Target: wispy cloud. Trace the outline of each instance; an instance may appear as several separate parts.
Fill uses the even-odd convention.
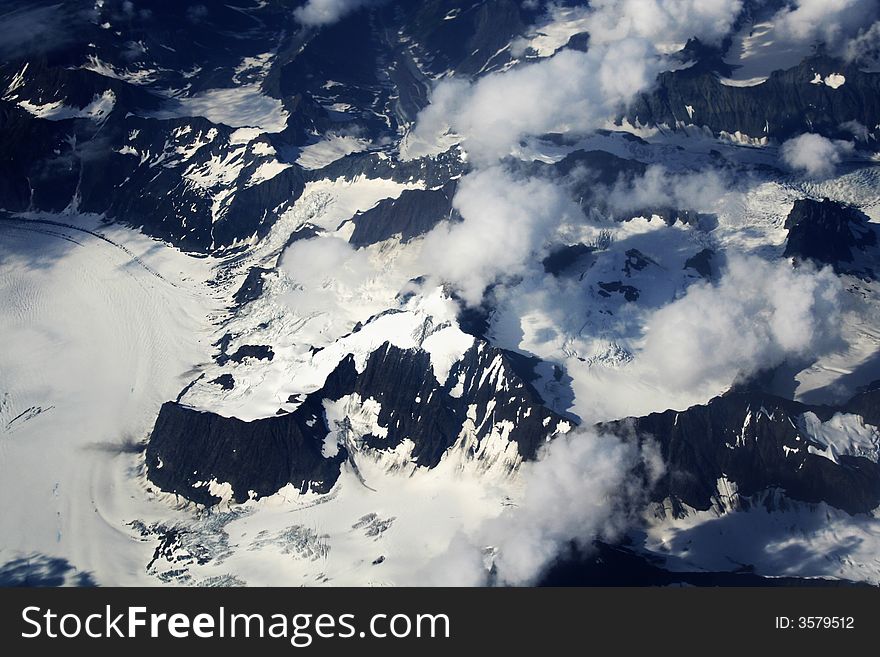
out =
[[[81,10],[62,3],[38,3],[23,4],[18,8],[0,14],[0,57],[7,59],[22,57],[48,52],[67,45],[82,37],[81,30],[93,16],[94,12]]]
[[[475,306],[480,302],[485,288],[500,277],[513,277],[522,274],[530,264],[541,263],[540,251],[549,241],[560,224],[575,217],[580,211],[561,187],[547,181],[535,179],[518,179],[498,165],[475,172],[463,178],[454,199],[454,206],[463,219],[458,222],[443,222],[426,236],[423,243],[421,259],[428,272],[456,286],[465,302]]]
[[[806,133],[782,143],[780,154],[784,163],[795,171],[802,173],[811,178],[826,178],[833,175],[842,158],[854,150],[854,143],[843,140],[832,140],[814,133]]]
[[[503,513],[472,530],[455,536],[445,553],[428,564],[425,575],[426,581],[433,584],[472,586],[487,584],[492,570],[495,583],[514,586],[532,584],[568,545],[574,544],[585,551],[590,551],[594,540],[615,540],[630,527],[643,503],[650,487],[662,474],[664,469],[658,452],[651,442],[644,441],[642,447],[632,436],[627,439],[590,430],[576,430],[556,438],[541,451],[536,461],[523,464],[520,471],[521,493]]]
[[[383,0],[308,0],[305,5],[296,9],[294,15],[297,21],[302,25],[315,27],[328,25],[336,22],[359,9],[378,4]]]
[[[850,43],[871,31],[874,24],[880,17],[880,5],[874,0],[795,0],[787,3],[774,17],[778,38],[788,41],[802,43],[811,43],[821,42],[837,53],[846,54],[848,50],[852,58],[858,53],[852,50]]]
[[[786,261],[769,262],[758,257],[737,255],[729,257],[726,271],[717,283],[701,283],[690,286],[684,296],[660,309],[647,319],[645,343],[637,358],[657,384],[673,389],[704,390],[708,394],[725,389],[735,380],[778,365],[791,358],[814,357],[839,347],[842,285],[830,269],[818,271],[809,266],[794,268]]]

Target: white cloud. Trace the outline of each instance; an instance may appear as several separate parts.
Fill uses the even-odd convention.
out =
[[[478,303],[486,286],[502,274],[517,275],[523,273],[547,239],[558,229],[570,203],[563,192],[546,181],[514,181],[494,165],[513,151],[522,138],[551,132],[586,133],[606,123],[641,91],[649,87],[666,65],[657,45],[696,36],[712,41],[727,33],[741,8],[740,0],[654,0],[650,2],[599,2],[584,10],[591,22],[591,46],[588,52],[566,50],[538,62],[487,75],[474,82],[455,79],[441,81],[433,91],[431,104],[421,112],[406,149],[409,158],[424,154],[447,142],[443,135],[456,134],[478,172],[463,179],[454,203],[464,218],[461,224],[443,223],[425,238],[425,264],[441,277],[457,285],[467,303]],[[637,191],[642,205],[655,205],[658,198],[669,204],[703,210],[723,192],[722,181],[709,175],[691,178],[671,177],[660,169],[652,169]],[[620,190],[614,197],[621,203],[633,201]],[[674,193],[663,189],[670,181],[676,184]],[[484,175],[479,170],[488,167],[493,171]]]
[[[363,302],[360,291],[376,273],[366,251],[353,249],[345,240],[333,237],[317,237],[311,239],[296,241],[285,250],[279,267],[293,280],[294,288],[286,297],[289,304],[299,315],[306,316],[312,313],[335,310],[339,311],[349,303]]]
[[[464,220],[457,222],[442,222],[425,237],[422,248],[421,260],[427,272],[455,285],[465,302],[473,305],[479,303],[486,287],[500,277],[521,275],[531,263],[540,262],[539,253],[564,220],[576,216],[579,210],[561,188],[549,182],[537,179],[517,180],[498,165],[468,175],[461,179],[453,204]]]
[[[880,20],[860,32],[857,36],[846,43],[843,53],[844,58],[852,62],[862,63],[876,66],[880,61]]]
[[[485,584],[488,576],[487,566],[494,564],[498,584],[527,585],[533,583],[567,546],[573,543],[585,551],[591,550],[594,539],[615,540],[630,526],[634,512],[645,499],[644,479],[634,472],[643,466],[651,484],[662,474],[663,467],[656,449],[650,444],[641,450],[635,440],[625,440],[613,435],[600,435],[591,430],[577,430],[556,438],[543,448],[536,461],[524,463],[520,471],[522,494],[499,516],[487,521],[469,533],[456,536],[443,556],[430,563],[426,573],[429,583],[471,586]],[[487,561],[481,557],[487,549],[495,554]]]
[[[642,482],[633,472],[643,461],[643,456],[634,441],[626,442],[613,435],[602,435],[586,430],[559,437],[549,444],[538,461],[524,465],[521,474],[525,492],[517,507],[494,521],[490,521],[484,529],[484,539],[497,550],[495,565],[498,578],[502,584],[521,585],[532,583],[571,541],[588,551],[594,539],[616,540],[631,522],[631,507],[640,501],[644,493]]]
[[[357,10],[364,7],[377,4],[379,0],[309,0],[304,6],[297,8],[294,12],[294,16],[300,24],[313,27],[328,25],[336,22]]]
[[[880,9],[876,0],[797,0],[790,3],[776,14],[774,20],[778,37],[787,41],[811,43],[821,41],[836,50],[846,49],[848,40],[856,37],[880,17]]]
[[[851,142],[840,140],[832,140],[814,133],[806,133],[782,143],[780,151],[781,156],[785,164],[795,171],[802,172],[810,177],[823,178],[833,175],[843,156],[853,151],[854,146]]]
[[[443,81],[433,91],[431,104],[420,113],[413,136],[415,142],[433,144],[447,129],[461,136],[466,150],[479,165],[506,156],[521,137],[549,132],[583,132],[597,127],[653,81],[660,67],[647,42],[638,38],[620,41],[603,48],[592,48],[589,52],[565,51],[547,60],[487,76],[472,84],[459,80]],[[409,155],[417,156],[423,153],[413,151]]]
[[[601,0],[582,10],[591,38],[589,52],[565,50],[541,61],[488,75],[473,83],[457,80],[442,80],[434,90],[431,104],[420,113],[408,147],[408,157],[423,156],[445,140],[440,137],[448,132],[459,134],[468,153],[479,166],[508,155],[521,137],[552,132],[586,132],[601,126],[655,80],[658,73],[668,67],[660,53],[679,47],[690,37],[696,36],[708,41],[716,41],[728,32],[741,8],[741,0],[631,0],[624,2]]]
[[[622,38],[639,37],[648,39],[663,51],[682,46],[692,37],[698,37],[706,43],[716,43],[728,34],[742,7],[742,0],[593,0],[590,4],[588,27],[592,44],[613,42]]]
[[[643,367],[653,372],[657,383],[674,390],[723,390],[737,378],[775,367],[790,358],[817,356],[839,345],[841,283],[830,269],[816,271],[807,265],[795,269],[786,261],[771,263],[757,257],[734,256],[729,259],[726,272],[717,284],[701,283],[692,285],[684,296],[659,310],[648,319],[644,344],[637,357]]]
[[[646,170],[644,175],[630,181],[620,181],[609,190],[606,200],[611,208],[623,211],[630,211],[665,207],[702,212],[711,212],[716,210],[730,190],[731,185],[722,172],[711,170],[693,173],[672,173],[661,165],[651,165]]]

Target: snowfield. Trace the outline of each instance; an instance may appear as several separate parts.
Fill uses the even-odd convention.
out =
[[[213,263],[208,259],[194,259],[121,226],[103,226],[89,217],[47,217],[101,233],[115,245],[80,230],[46,225],[37,216],[18,221],[0,221],[0,330],[6,346],[0,353],[0,491],[11,503],[0,519],[0,562],[35,555],[63,558],[101,585],[143,583],[143,568],[153,548],[132,539],[125,527],[144,498],[135,476],[139,446],[151,428],[161,403],[174,396],[187,381],[191,366],[208,357],[211,322],[220,305],[207,285]]]
[[[717,504],[707,511],[689,510],[684,518],[671,518],[668,506],[656,505],[647,513],[645,529],[632,535],[636,548],[663,559],[663,566],[673,571],[729,571],[746,568],[758,575],[781,576],[839,578],[880,585],[880,520],[868,515],[851,515],[822,503],[817,504],[793,503],[775,489],[754,498],[752,508],[746,510],[730,505],[731,496],[737,491],[734,484],[721,480]]]
[[[238,505],[225,502],[209,512],[156,489],[144,476],[141,448],[162,403],[179,395],[186,405],[248,420],[294,410],[301,395],[319,388],[328,374],[349,353],[360,363],[385,340],[405,349],[422,344],[440,383],[474,340],[455,326],[456,306],[440,289],[412,288],[417,294],[394,300],[419,271],[420,239],[404,246],[393,240],[357,252],[368,278],[337,276],[329,292],[322,278],[301,278],[302,266],[284,263],[302,241],[285,248],[286,236],[307,223],[328,232],[316,240],[340,239],[352,214],[415,185],[360,179],[310,183],[301,198],[247,258],[195,258],[124,228],[84,216],[30,216],[0,222],[0,291],[5,309],[0,325],[12,348],[0,354],[0,469],[29,476],[0,478],[0,491],[16,501],[2,517],[0,561],[44,556],[67,560],[83,578],[102,584],[419,584],[429,561],[440,556],[458,533],[497,517],[518,493],[516,449],[503,439],[485,447],[476,460],[466,442],[453,446],[436,469],[416,468],[409,455],[411,441],[386,454],[359,448],[359,435],[382,434],[373,400],[346,398],[324,407],[332,430],[324,446],[328,457],[343,443],[354,455],[329,495],[301,494],[290,485],[273,496]],[[679,298],[694,279],[682,266],[685,259],[708,244],[723,250],[776,249],[785,241],[781,225],[793,199],[805,192],[855,201],[873,215],[877,202],[872,173],[855,172],[808,189],[773,183],[756,183],[740,198],[722,200],[712,243],[696,227],[645,218],[611,225],[610,257],[589,271],[586,282],[617,278],[633,247],[655,262],[629,280],[641,291],[640,313],[598,295],[568,308],[563,318],[540,300],[540,281],[522,280],[513,296],[499,296],[489,335],[496,344],[563,365],[572,378],[573,399],[560,392],[550,370],[539,369],[536,385],[550,403],[592,422],[704,402],[724,389],[672,391],[652,385],[639,358],[641,313]],[[769,574],[852,577],[880,582],[880,570],[865,551],[876,545],[876,521],[803,505],[779,515],[754,510],[729,516],[723,506],[713,512],[693,512],[684,520],[648,521],[644,549],[669,556],[669,568],[732,568],[739,559]],[[797,395],[815,403],[841,399],[871,378],[878,346],[865,317],[876,313],[867,295],[853,294],[844,347],[797,373]],[[782,563],[750,544],[715,541],[712,528],[731,522],[774,533],[786,521],[798,527],[789,549],[816,550],[841,537],[862,548],[827,562]],[[826,447],[823,457],[852,452],[877,459],[877,430],[841,416],[823,424],[805,415],[804,430]],[[260,298],[230,313],[231,297],[250,266],[275,267]],[[218,367],[214,342],[230,333],[229,354],[244,344],[268,344],[276,355],[271,362],[250,359]],[[207,382],[224,371],[235,375],[231,391]],[[230,493],[224,481],[203,482],[220,498]],[[835,514],[834,525],[817,529],[817,514]],[[416,341],[426,321],[440,328]],[[599,310],[614,308],[613,322]],[[690,545],[705,546],[704,559]]]
[[[127,229],[85,217],[34,216],[0,223],[0,299],[7,310],[0,319],[1,334],[15,347],[0,354],[0,471],[28,476],[0,476],[0,492],[15,500],[0,520],[0,562],[28,559],[38,576],[42,560],[63,559],[72,567],[66,582],[108,585],[173,584],[417,584],[426,560],[441,554],[457,531],[498,514],[514,484],[509,478],[508,443],[502,440],[498,457],[483,460],[499,464],[496,476],[470,457],[466,443],[452,449],[438,469],[415,468],[407,452],[412,442],[387,455],[358,454],[329,495],[301,494],[290,486],[271,497],[241,505],[223,505],[208,513],[156,490],[143,476],[141,447],[162,402],[176,397],[209,359],[215,331],[229,299],[205,283],[213,278],[217,260],[188,256]],[[450,328],[436,332],[428,345],[440,379],[473,339]],[[380,319],[372,349],[396,332],[406,343],[422,310]],[[173,531],[183,536],[157,560],[153,553]],[[46,220],[97,232],[113,244],[81,230],[39,223]],[[438,314],[446,307],[440,298],[424,307]],[[340,421],[354,415],[356,403],[341,409]],[[223,496],[223,482],[210,482],[211,490]],[[336,362],[324,364],[325,375]],[[242,277],[232,278],[233,291]]]
[[[0,519],[0,560],[59,558],[73,566],[66,580],[104,584],[253,584],[405,585],[422,583],[432,560],[442,556],[455,537],[495,518],[521,494],[516,449],[499,434],[477,451],[463,437],[432,471],[413,464],[410,440],[383,454],[363,447],[359,439],[368,432],[381,437],[377,402],[350,396],[324,406],[331,431],[323,447],[329,458],[344,444],[352,455],[329,494],[300,493],[291,485],[269,497],[239,505],[228,502],[231,489],[224,481],[201,482],[225,501],[209,511],[156,489],[144,476],[142,446],[163,401],[179,398],[186,405],[248,420],[294,411],[303,395],[316,390],[345,355],[354,354],[358,369],[383,342],[428,350],[438,383],[474,341],[456,326],[457,307],[440,287],[412,286],[407,282],[420,274],[421,239],[405,245],[393,240],[355,251],[344,243],[351,216],[418,185],[361,178],[310,183],[300,199],[245,257],[196,258],[132,231],[88,216],[30,215],[0,222],[0,294],[6,311],[0,318],[2,333],[15,348],[0,353],[0,471],[28,473],[27,477],[0,477],[0,491],[16,501]],[[653,384],[639,356],[645,315],[681,297],[696,278],[682,263],[701,248],[777,253],[786,238],[782,225],[794,199],[805,194],[850,200],[876,217],[877,197],[874,170],[859,170],[817,185],[753,181],[743,194],[718,200],[717,226],[711,235],[685,223],[668,226],[656,216],[602,226],[612,236],[602,260],[574,282],[561,282],[555,302],[546,304],[539,280],[526,277],[508,294],[499,294],[488,335],[495,344],[563,366],[572,378],[567,394],[548,368],[540,367],[535,385],[550,405],[590,422],[703,403],[725,388],[676,391]],[[754,564],[759,573],[843,577],[880,581],[880,567],[868,553],[878,545],[876,520],[791,502],[784,512],[730,512],[721,502],[719,508],[672,521],[659,512],[646,522],[642,549],[667,556],[669,568],[733,569],[738,562]],[[849,286],[845,345],[796,374],[796,396],[812,403],[843,399],[873,377],[878,344],[868,318],[879,312],[856,284]],[[877,458],[877,429],[841,415],[824,424],[807,414],[803,427],[833,461],[841,452]],[[325,232],[311,241],[337,240],[345,246],[328,279],[306,266],[308,240],[287,243],[289,234],[308,224]],[[622,277],[634,247],[649,260],[626,275],[642,296],[637,310],[620,299],[596,295],[574,302],[582,286]],[[267,345],[274,351],[273,361],[249,359],[220,366],[213,358],[222,335],[229,333],[228,354],[247,344]],[[240,309],[230,301],[251,265],[269,268],[262,296]],[[718,540],[716,531],[729,523],[769,535],[767,544]],[[828,560],[779,561],[794,549],[814,554],[836,541],[853,547]],[[230,391],[208,382],[223,373],[232,373],[236,384]],[[577,238],[589,242],[597,237],[595,226],[583,226]],[[785,523],[797,528],[783,543],[779,533]],[[552,310],[560,297],[567,300],[563,315]],[[819,525],[819,516],[835,516],[832,525]]]
[[[313,2],[321,20],[308,21],[282,1],[231,6],[97,2],[39,57],[0,48],[0,338],[0,584],[228,586],[534,585],[560,557],[588,556],[596,541],[636,552],[669,571],[716,571],[880,582],[880,427],[874,426],[880,373],[880,110],[874,101],[880,12],[871,0],[778,3],[686,0],[470,3]],[[45,9],[46,16],[68,15],[61,3]]]

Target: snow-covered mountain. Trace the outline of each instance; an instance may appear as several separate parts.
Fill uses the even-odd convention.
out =
[[[95,0],[61,3],[10,1],[0,16],[0,320],[6,347],[0,360],[0,491],[18,502],[0,520],[0,583],[201,584],[515,584],[616,581],[596,570],[644,565],[644,582],[738,582],[737,577],[823,578],[880,583],[876,512],[880,504],[880,295],[877,224],[880,219],[880,9],[860,0],[818,8],[807,2],[614,2],[237,0],[234,4]]]

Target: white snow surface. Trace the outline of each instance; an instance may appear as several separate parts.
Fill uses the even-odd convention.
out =
[[[187,526],[194,533],[190,539],[209,558],[205,564],[188,563],[181,575],[179,564],[161,559],[152,566],[152,575],[174,572],[171,583],[234,581],[256,586],[299,585],[359,586],[420,585],[430,560],[443,555],[459,530],[470,531],[500,514],[518,487],[509,476],[484,470],[466,451],[466,441],[450,449],[439,466],[430,470],[418,467],[411,461],[412,442],[407,440],[390,453],[357,452],[354,457],[356,467],[347,461],[335,486],[328,495],[302,494],[288,486],[273,496],[218,510],[219,512],[190,521]]]
[[[734,571],[749,565],[757,575],[814,578],[838,578],[880,584],[880,558],[877,553],[880,542],[880,520],[868,514],[851,515],[822,503],[812,505],[784,500],[784,508],[774,506],[782,497],[778,490],[772,490],[754,498],[750,510],[743,510],[736,502],[737,486],[723,477],[718,483],[718,494],[712,507],[706,512],[688,508],[685,518],[673,518],[670,505],[656,505],[645,514],[646,524],[644,531],[633,532],[633,537],[639,549],[664,559],[664,567],[674,571]],[[763,504],[769,502],[770,512]]]
[[[149,115],[159,119],[199,116],[214,122],[238,128],[258,128],[261,132],[278,133],[286,128],[289,115],[281,100],[271,97],[263,91],[262,84],[270,70],[274,55],[269,52],[258,56],[245,58],[237,68],[233,81],[235,86],[203,90],[193,94],[185,90],[166,90],[168,97],[162,109]]]
[[[13,502],[0,517],[0,562],[31,555],[62,557],[101,584],[131,584],[145,581],[143,571],[153,549],[130,535],[124,524],[136,518],[146,498],[134,479],[138,457],[134,448],[151,428],[162,402],[173,398],[188,379],[191,366],[209,356],[210,316],[220,308],[205,282],[210,277],[211,259],[193,259],[119,226],[102,226],[93,217],[48,217],[99,232],[126,250],[80,231],[32,223],[0,223],[0,297],[4,311],[0,316],[0,330],[9,348],[0,351],[0,493]],[[167,507],[157,505],[156,512],[169,515]]]
[[[343,442],[354,455],[329,495],[301,494],[289,486],[268,498],[232,506],[230,484],[214,480],[199,483],[224,501],[208,515],[157,490],[144,478],[142,451],[134,448],[149,432],[161,405],[199,375],[199,363],[208,363],[229,291],[238,288],[245,269],[220,288],[207,285],[220,261],[212,258],[194,258],[118,226],[101,224],[97,217],[46,216],[101,233],[120,247],[74,229],[16,222],[0,224],[0,296],[7,311],[0,319],[3,335],[18,347],[0,354],[0,492],[17,501],[0,520],[0,562],[43,556],[66,559],[84,580],[104,585],[161,584],[418,584],[420,567],[443,552],[456,533],[497,515],[516,486],[511,476],[520,459],[500,427],[476,449],[471,425],[435,470],[416,467],[408,440],[390,452],[376,453],[359,444],[364,433],[382,436],[376,401],[349,397],[327,406],[332,430],[326,451]],[[384,315],[354,335],[350,345],[361,355],[391,336],[405,346],[416,346],[414,331],[427,316],[448,320],[449,302],[439,289],[401,312]],[[440,379],[471,340],[449,325],[439,327],[425,344]],[[163,532],[175,527],[186,530],[174,554],[185,563],[159,560],[146,567]],[[185,558],[189,549],[209,557],[201,566]]]
[[[590,25],[589,15],[580,7],[553,7],[547,22],[541,25],[530,34],[513,44],[514,55],[530,49],[537,57],[548,57],[567,44],[572,37],[578,34],[587,32]]]
[[[137,85],[150,85],[158,79],[158,71],[150,68],[134,69],[119,69],[106,62],[102,61],[97,55],[90,54],[82,68],[112,79],[122,80]]]
[[[96,95],[88,105],[82,108],[72,107],[64,104],[63,100],[53,102],[40,105],[35,104],[27,100],[17,102],[20,107],[36,117],[52,121],[57,121],[76,118],[88,118],[99,123],[108,117],[115,107],[116,97],[112,91],[107,91],[100,95]]]
[[[305,169],[314,170],[322,168],[343,157],[352,153],[361,152],[369,148],[370,144],[369,140],[349,135],[331,135],[322,140],[302,148],[298,157],[296,163]]]
[[[241,86],[206,90],[191,96],[183,96],[169,99],[161,110],[151,113],[151,117],[162,119],[201,116],[213,122],[227,125],[231,127],[255,127],[264,132],[277,133],[286,129],[288,114],[281,101],[266,95],[259,84],[247,84]]]
[[[443,288],[409,283],[422,273],[419,239],[404,245],[393,239],[357,251],[346,244],[354,214],[424,183],[361,179],[310,181],[300,199],[282,215],[266,239],[253,246],[218,287],[207,286],[221,262],[193,257],[93,217],[51,217],[101,232],[129,252],[78,231],[45,226],[0,223],[0,298],[8,311],[0,315],[2,334],[21,347],[0,357],[0,474],[28,472],[28,478],[0,476],[0,491],[17,500],[0,522],[0,561],[35,554],[62,556],[102,584],[172,583],[177,584],[419,584],[420,567],[448,548],[456,532],[493,518],[518,494],[516,446],[506,438],[512,426],[501,426],[478,446],[468,424],[436,470],[416,467],[409,439],[385,453],[363,446],[363,435],[383,436],[377,401],[352,395],[324,407],[332,431],[323,448],[329,457],[343,444],[352,456],[329,495],[301,494],[289,486],[270,497],[235,506],[228,482],[201,482],[225,502],[209,514],[156,491],[142,476],[143,457],[130,447],[146,436],[161,405],[197,379],[181,399],[187,406],[251,420],[291,411],[349,354],[359,369],[382,343],[428,351],[434,376],[441,384],[474,340],[455,325],[457,307]],[[577,414],[585,423],[704,403],[725,388],[675,391],[649,383],[639,353],[646,314],[679,298],[699,278],[683,262],[703,248],[778,258],[785,244],[784,220],[796,198],[830,198],[854,204],[875,221],[880,220],[880,173],[865,167],[822,182],[751,177],[742,188],[710,199],[718,224],[711,232],[681,222],[669,227],[657,216],[622,222],[593,219],[561,228],[569,242],[595,243],[606,231],[611,238],[596,264],[585,263],[547,296],[542,279],[529,275],[508,290],[500,286],[488,335],[494,344],[544,359],[535,385],[551,406]],[[753,562],[761,573],[880,580],[877,552],[878,530],[873,518],[846,516],[822,505],[769,514],[759,511],[729,515],[722,499],[712,512],[691,512],[684,521],[663,518],[649,524],[644,548],[669,555],[669,567],[729,568]],[[841,348],[792,373],[795,398],[812,403],[840,401],[880,375],[878,284],[846,276]],[[561,145],[529,140],[516,155],[528,159],[556,162],[576,147],[601,148],[622,156],[683,169],[712,162],[712,149],[741,164],[773,164],[774,146],[755,148],[714,140],[695,127],[691,135],[641,134],[655,142],[652,148],[612,133]],[[280,172],[271,147],[258,139],[265,125],[236,130],[224,155],[198,167],[186,167],[188,179],[214,194],[221,211],[248,149],[268,160],[251,181]],[[877,429],[840,414],[824,423],[805,417],[803,430],[826,449],[812,448],[827,459],[853,453],[878,460]],[[318,230],[317,246],[335,244],[346,272],[323,278],[299,241],[287,246],[291,233],[308,225]],[[183,569],[163,558],[146,569],[164,527],[190,531],[179,550],[198,549],[211,558]],[[225,310],[250,265],[276,268],[266,276],[263,296],[234,313]],[[271,346],[275,358],[216,365],[214,342],[229,332],[228,354],[246,344]],[[155,163],[186,163],[194,152],[217,137],[216,132],[168,145]],[[639,304],[598,294],[598,282],[619,281],[639,288]],[[633,247],[653,261],[646,269],[621,274]],[[728,540],[736,524],[767,537],[765,543]],[[207,382],[222,372],[235,375],[232,391]],[[571,385],[553,377],[553,364],[563,366]],[[802,556],[832,551],[826,563]],[[129,156],[146,156],[127,146]]]
[[[833,73],[823,78],[820,73],[815,73],[814,77],[810,82],[813,84],[824,84],[833,89],[837,89],[845,84],[846,80],[844,75],[837,73]]]
[[[753,86],[766,80],[773,71],[788,69],[798,65],[811,51],[811,46],[807,42],[796,43],[777,37],[775,24],[771,21],[759,21],[755,23],[747,23],[734,35],[732,44],[727,54],[726,62],[736,67],[730,78],[721,82],[735,86]]]

